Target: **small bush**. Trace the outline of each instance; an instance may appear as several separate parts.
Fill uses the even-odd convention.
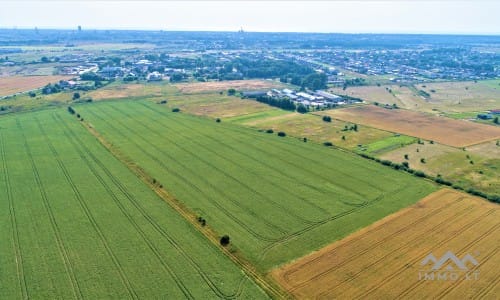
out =
[[[426,177],[426,174],[424,172],[420,171],[418,171],[418,170],[414,172],[414,175],[418,177]]]
[[[180,112],[180,109],[178,108],[174,108],[173,107],[172,112]]]
[[[265,131],[267,132],[265,133],[270,133],[270,134],[274,133],[273,129],[269,129]]]
[[[330,147],[334,145],[332,143],[327,141],[327,142],[322,143],[324,144],[324,146]]]
[[[404,168],[409,168],[409,163],[405,161],[406,162],[402,162],[402,166],[406,167]]]
[[[285,137],[286,135],[286,133],[281,131],[276,134],[281,137]]]
[[[220,123],[221,121],[220,117],[219,119],[218,117],[216,120],[217,123]]]
[[[307,142],[307,138],[305,136],[303,139],[303,142]]]
[[[322,120],[326,122],[331,122],[331,117],[329,116],[324,116],[323,115]]]

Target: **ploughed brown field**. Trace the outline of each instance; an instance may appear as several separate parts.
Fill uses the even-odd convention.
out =
[[[434,141],[451,146],[458,147],[463,147],[480,143],[500,138],[500,127],[479,124],[467,121],[450,119],[443,117],[439,117],[417,112],[400,109],[387,109],[371,105],[362,106],[326,111],[325,113],[337,119],[352,122],[385,130]]]
[[[337,242],[281,268],[274,270],[272,274],[282,286],[299,299],[393,299],[397,298],[418,299],[435,299],[439,298],[458,299],[496,299],[500,292],[500,254],[499,250],[500,212],[498,205],[451,189],[442,189],[426,197],[414,205],[387,217]],[[460,269],[460,263],[444,259],[445,263],[439,266],[439,261],[449,251],[465,264],[465,269]],[[422,264],[426,257],[432,253],[437,261]],[[477,261],[477,266],[471,260],[463,262],[468,254]]]
[[[66,80],[72,77],[68,76],[59,76],[22,76],[6,77],[0,78],[0,96],[5,96],[14,94],[20,92],[29,91],[35,89],[40,88],[50,83],[57,83],[61,80]]]
[[[203,82],[191,83],[185,83],[175,84],[174,86],[179,89],[180,92],[189,94],[194,93],[212,92],[217,91],[222,91],[226,92],[228,89],[232,88],[239,91],[254,90],[267,90],[271,88],[282,87],[283,85],[277,82],[266,80],[236,80],[232,81]]]

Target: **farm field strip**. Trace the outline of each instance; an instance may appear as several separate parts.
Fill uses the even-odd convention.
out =
[[[219,289],[209,277],[193,259],[190,255],[186,253],[165,230],[150,216],[148,214],[142,206],[130,193],[127,189],[94,154],[79,140],[73,132],[72,137],[68,137],[69,140],[72,140],[75,147],[79,144],[83,146],[83,149],[88,157],[89,157],[99,166],[126,197],[130,202],[141,214],[155,230],[165,238],[190,264],[196,270],[206,283],[218,297],[227,298],[229,297],[223,293]],[[140,227],[126,211],[125,207],[121,205],[120,201],[115,195],[112,190],[108,187],[107,190],[110,195],[137,230],[151,249],[155,254],[165,269],[175,280],[177,285],[182,289],[185,296],[188,297],[193,297],[185,286],[168,264],[168,263],[163,260],[159,250],[152,244]],[[80,152],[80,157],[90,166],[88,159]],[[99,179],[101,177],[92,169],[94,176]],[[67,127],[63,120],[59,117],[59,121]],[[105,185],[104,181],[100,179],[101,183]],[[232,294],[229,298],[233,298]]]
[[[16,93],[28,91],[40,88],[44,86],[49,83],[58,83],[60,80],[72,78],[69,76],[13,76],[11,77],[6,77],[0,78],[0,96],[4,96],[11,95]]]
[[[18,164],[10,158],[14,153],[13,145],[3,143],[18,131],[23,138],[15,144],[25,147],[15,154],[17,158],[26,156],[29,163],[22,169],[16,167],[16,178],[29,171],[34,174],[29,176],[34,181],[43,214],[28,216],[24,207],[16,207],[16,211],[23,209],[21,214],[36,223],[43,221],[49,233],[30,240],[36,242],[44,241],[48,238],[54,241],[52,247],[55,251],[45,253],[41,247],[37,257],[29,256],[27,267],[23,271],[28,274],[26,281],[26,292],[22,292],[22,274],[19,274],[17,294],[55,296],[58,292],[60,297],[71,298],[100,297],[104,295],[113,295],[122,298],[138,298],[157,295],[169,295],[173,297],[196,298],[202,295],[227,299],[265,296],[234,264],[200,234],[170,209],[148,189],[141,189],[136,177],[124,171],[125,167],[115,160],[73,119],[73,125],[67,121],[70,117],[65,111],[36,113],[20,117],[16,121],[11,117],[0,120],[1,127],[2,169],[11,169],[10,164]],[[30,267],[48,254],[54,257],[51,269],[60,268],[59,274],[44,278],[42,264],[36,268]],[[40,281],[34,291],[33,276],[59,281],[60,285],[48,288],[48,282]],[[20,236],[21,242],[26,241],[27,223],[23,221]],[[9,226],[9,240],[15,242],[14,233]],[[0,196],[1,203],[9,204],[9,199]],[[92,270],[98,263],[101,270],[95,274]],[[17,191],[13,196],[13,203],[19,202]],[[6,274],[2,272],[0,278],[4,281]],[[11,245],[12,254],[18,252]],[[11,270],[17,267],[11,263]],[[88,182],[80,180],[86,177]],[[137,259],[130,260],[131,255]],[[96,261],[89,261],[91,257]]]
[[[351,122],[358,123],[388,131],[395,132],[428,140],[432,140],[443,144],[455,147],[463,147],[481,143],[500,138],[500,128],[471,122],[427,115],[422,113],[407,110],[395,109],[386,109],[370,105],[327,111],[326,113],[332,117]]]
[[[349,263],[354,259],[357,259],[368,252],[378,247],[383,246],[383,243],[393,238],[397,238],[400,234],[411,230],[413,226],[427,221],[432,216],[438,215],[448,208],[448,203],[435,209],[429,213],[416,218],[410,223],[400,227],[389,235],[375,241],[366,241],[360,239],[367,238],[368,234],[372,235],[376,232],[385,230],[380,226],[363,234],[337,247],[336,250],[343,249],[351,245],[355,242],[360,243],[362,242],[367,244],[360,252],[350,256],[345,260],[333,265],[322,265],[320,260],[328,259],[334,253],[327,253],[312,260],[303,265],[299,268],[292,269],[286,272],[281,275],[287,284],[293,284],[292,290],[296,290],[309,284],[313,281],[325,276],[343,266]],[[472,206],[466,206],[455,214],[439,222],[436,226],[442,225],[456,217],[463,215]],[[299,277],[295,280],[292,279],[292,275],[299,272],[302,276],[307,275],[311,276],[306,282]],[[424,231],[411,241],[416,241],[430,233],[433,229]],[[387,255],[373,261],[368,267],[380,262],[388,256]],[[408,247],[407,243],[402,245],[393,251],[400,250]],[[391,222],[402,221],[399,219],[392,219]],[[361,271],[351,276],[360,275]],[[348,280],[352,280],[356,277],[352,277]]]
[[[304,145],[292,139],[280,139],[227,123],[217,123],[202,118],[167,112],[164,106],[139,101],[135,102],[112,102],[78,106],[77,110],[105,139],[140,166],[190,209],[207,219],[208,223],[218,232],[238,237],[234,245],[261,270],[266,268],[278,261],[284,262],[310,250],[305,250],[300,242],[311,233],[315,236],[315,245],[323,244],[320,232],[324,232],[348,221],[351,215],[358,213],[372,215],[370,207],[375,207],[375,215],[387,209],[381,206],[384,201],[395,204],[395,195],[414,197],[411,190],[422,196],[433,189],[429,183],[415,185],[413,176],[391,176],[393,171],[379,170],[377,166],[349,154],[315,145]],[[387,180],[377,185],[364,179],[367,171],[379,174]],[[286,247],[290,243],[297,243],[289,257],[277,257],[281,247]],[[352,185],[366,182],[368,191],[352,191]],[[340,168],[338,164],[350,164],[355,172]],[[341,233],[352,229],[356,222],[342,227]],[[266,219],[267,224],[256,220]],[[204,176],[209,169],[210,176]],[[333,199],[324,195],[333,195]]]
[[[249,233],[260,240],[267,241],[273,241],[274,239],[256,231],[243,222],[233,213],[228,210],[228,203],[221,204],[215,199],[221,196],[226,198],[229,196],[221,189],[212,184],[205,179],[201,179],[203,182],[203,188],[200,187],[191,183],[187,176],[182,174],[168,166],[164,162],[160,160],[149,151],[144,149],[143,145],[131,140],[130,142],[134,144],[141,152],[145,154],[163,169],[164,171],[172,173],[174,176],[188,187],[202,194],[206,193],[206,197],[215,207],[223,212],[236,223],[243,227]],[[177,160],[170,154],[166,154],[170,161],[171,165],[176,164],[185,171],[189,171],[191,176],[196,177],[195,171],[191,170],[192,164],[188,165]],[[98,118],[117,133],[124,138],[130,138],[130,134],[126,135],[119,129],[104,119],[104,117],[94,114],[93,110],[88,110],[92,115]],[[127,125],[125,125],[127,130],[139,138],[145,143],[149,145],[159,153],[163,153],[161,149],[153,144],[137,133]],[[253,210],[250,210],[251,217],[260,219],[265,224],[275,229],[273,230],[278,230],[277,234],[283,234],[284,230],[270,223],[262,217],[257,216]],[[241,209],[241,204],[230,198],[229,198],[236,209]],[[115,125],[122,124],[118,121],[114,120]],[[211,190],[212,190],[216,193],[212,197]],[[195,198],[196,194],[191,196]]]
[[[380,298],[440,298],[451,295],[467,295],[468,299],[473,296],[493,294],[498,281],[498,245],[494,245],[500,226],[498,219],[498,205],[449,189],[443,189],[428,196],[414,205],[387,217],[352,235],[298,261],[273,271],[273,276],[289,291],[297,297],[336,298],[353,298],[357,299],[369,297]],[[467,271],[481,270],[481,281],[464,280],[436,281],[418,280],[419,264],[429,253],[443,254],[449,249],[459,258],[468,253],[475,256],[481,264]],[[485,255],[477,256],[478,250]]]

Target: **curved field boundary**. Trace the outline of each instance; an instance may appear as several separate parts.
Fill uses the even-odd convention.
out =
[[[171,169],[155,156],[148,151],[142,148],[139,144],[132,140],[130,140],[138,149],[142,149],[143,153],[147,155],[151,159],[166,171],[174,175],[178,178],[183,180],[188,186],[202,194],[206,194],[206,198],[212,204],[227,215],[230,219],[239,225],[249,233],[259,240],[272,242],[276,239],[272,237],[267,237],[255,231],[240,220],[222,205],[210,196],[202,191],[197,186],[193,184],[185,177]],[[110,123],[106,122],[103,118],[95,114],[89,109],[87,111],[96,117],[102,120],[106,125],[125,138],[128,136],[124,134],[118,129]],[[128,129],[133,133],[138,136],[147,144],[150,142],[143,138],[137,133],[131,129]],[[185,170],[190,170],[184,165],[179,163]],[[156,146],[150,145],[158,151],[162,151],[159,149]],[[259,218],[254,212],[252,216]],[[223,192],[219,190],[219,193],[226,196]],[[170,156],[168,156],[174,161],[176,159]],[[263,222],[268,223],[268,221],[262,220]],[[236,202],[235,205],[239,205]]]
[[[83,297],[74,270],[74,266],[69,258],[68,251],[60,232],[59,228],[44,187],[33,157],[32,153],[20,122],[16,117],[16,124],[21,133],[23,140],[24,147],[29,158],[33,174],[44,206],[48,215],[54,236],[57,243],[58,249],[71,285],[74,296],[78,299],[82,299]]]
[[[341,267],[347,264],[351,261],[382,245],[385,242],[397,235],[403,233],[412,227],[443,211],[450,206],[443,206],[427,214],[403,227],[373,244],[368,248],[350,257],[326,270],[295,286],[290,290],[293,291],[307,285],[312,281],[325,276],[332,272],[337,268]],[[457,217],[462,215],[473,206],[468,206],[458,212],[450,217],[445,219],[435,226],[440,226]],[[431,228],[409,241],[412,242],[419,240],[436,229]],[[378,263],[383,261],[393,253],[390,253],[367,265],[368,268]],[[364,271],[360,271],[357,273],[353,274],[349,281],[353,280]],[[283,274],[283,278],[288,281],[289,276],[291,276],[291,273],[287,272]],[[401,250],[409,247],[409,243],[394,250]],[[354,239],[349,243],[343,244],[342,247],[347,246],[360,239]],[[466,199],[463,196],[460,200],[454,203],[455,204]],[[331,286],[332,290],[336,287],[335,286]],[[338,286],[345,282],[335,285]],[[290,270],[296,272],[299,270]],[[312,260],[309,263],[316,261]],[[317,260],[322,258],[318,257]]]
[[[22,299],[30,299],[26,283],[26,279],[24,273],[24,268],[23,263],[22,252],[19,240],[19,233],[16,219],[16,215],[12,193],[12,189],[9,176],[8,165],[7,165],[5,149],[3,139],[2,133],[0,130],[0,149],[2,158],[2,162],[4,171],[4,177],[6,185],[6,192],[9,204],[9,211],[10,221],[12,228],[12,244],[15,256],[15,260],[17,277]]]
[[[69,128],[64,120],[58,116],[59,121],[65,126],[66,130],[65,134],[74,146],[75,148],[81,145],[87,156],[91,158],[106,174],[119,189],[122,193],[129,201],[141,214],[155,230],[165,238],[178,252],[182,254],[191,265],[198,273],[213,292],[219,297],[225,299],[233,299],[239,295],[236,293],[229,295],[224,294],[218,287],[185,250],[151,217],[134,197],[130,193],[126,188],[112,173],[85,145]],[[165,268],[174,279],[178,282],[181,289],[186,289],[186,297],[191,298],[193,297],[188,290],[177,277],[168,264],[164,262],[158,250],[145,235],[145,234],[139,226],[127,212],[114,193],[109,188],[91,165],[87,158],[81,151],[78,151],[81,158],[85,160],[92,172],[105,187],[107,191],[113,198],[122,211],[140,234],[151,249],[155,254],[162,264],[165,264]],[[67,136],[68,132],[71,136]]]

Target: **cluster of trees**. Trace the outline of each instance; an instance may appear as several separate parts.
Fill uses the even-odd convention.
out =
[[[62,89],[60,85],[56,83],[57,84],[53,84],[49,83],[44,87],[42,89],[42,94],[46,95],[49,94],[57,93],[61,91]]]
[[[435,177],[429,175],[422,171],[416,170],[410,168],[408,162],[404,162],[401,164],[395,163],[389,160],[382,160],[369,155],[365,153],[358,154],[363,157],[393,168],[397,170],[402,170],[414,175],[418,177],[426,178],[434,181],[440,184],[446,185],[458,190],[463,190],[468,193],[477,196],[484,198],[488,200],[496,203],[500,203],[500,195],[488,194],[473,188],[464,189],[462,186],[455,184],[449,181],[442,178],[439,174]]]
[[[296,110],[296,105],[291,100],[287,99],[279,99],[265,95],[261,95],[263,96],[258,96],[257,95],[256,100],[262,103],[265,103],[271,106],[277,107],[282,109],[287,110],[293,111]]]

